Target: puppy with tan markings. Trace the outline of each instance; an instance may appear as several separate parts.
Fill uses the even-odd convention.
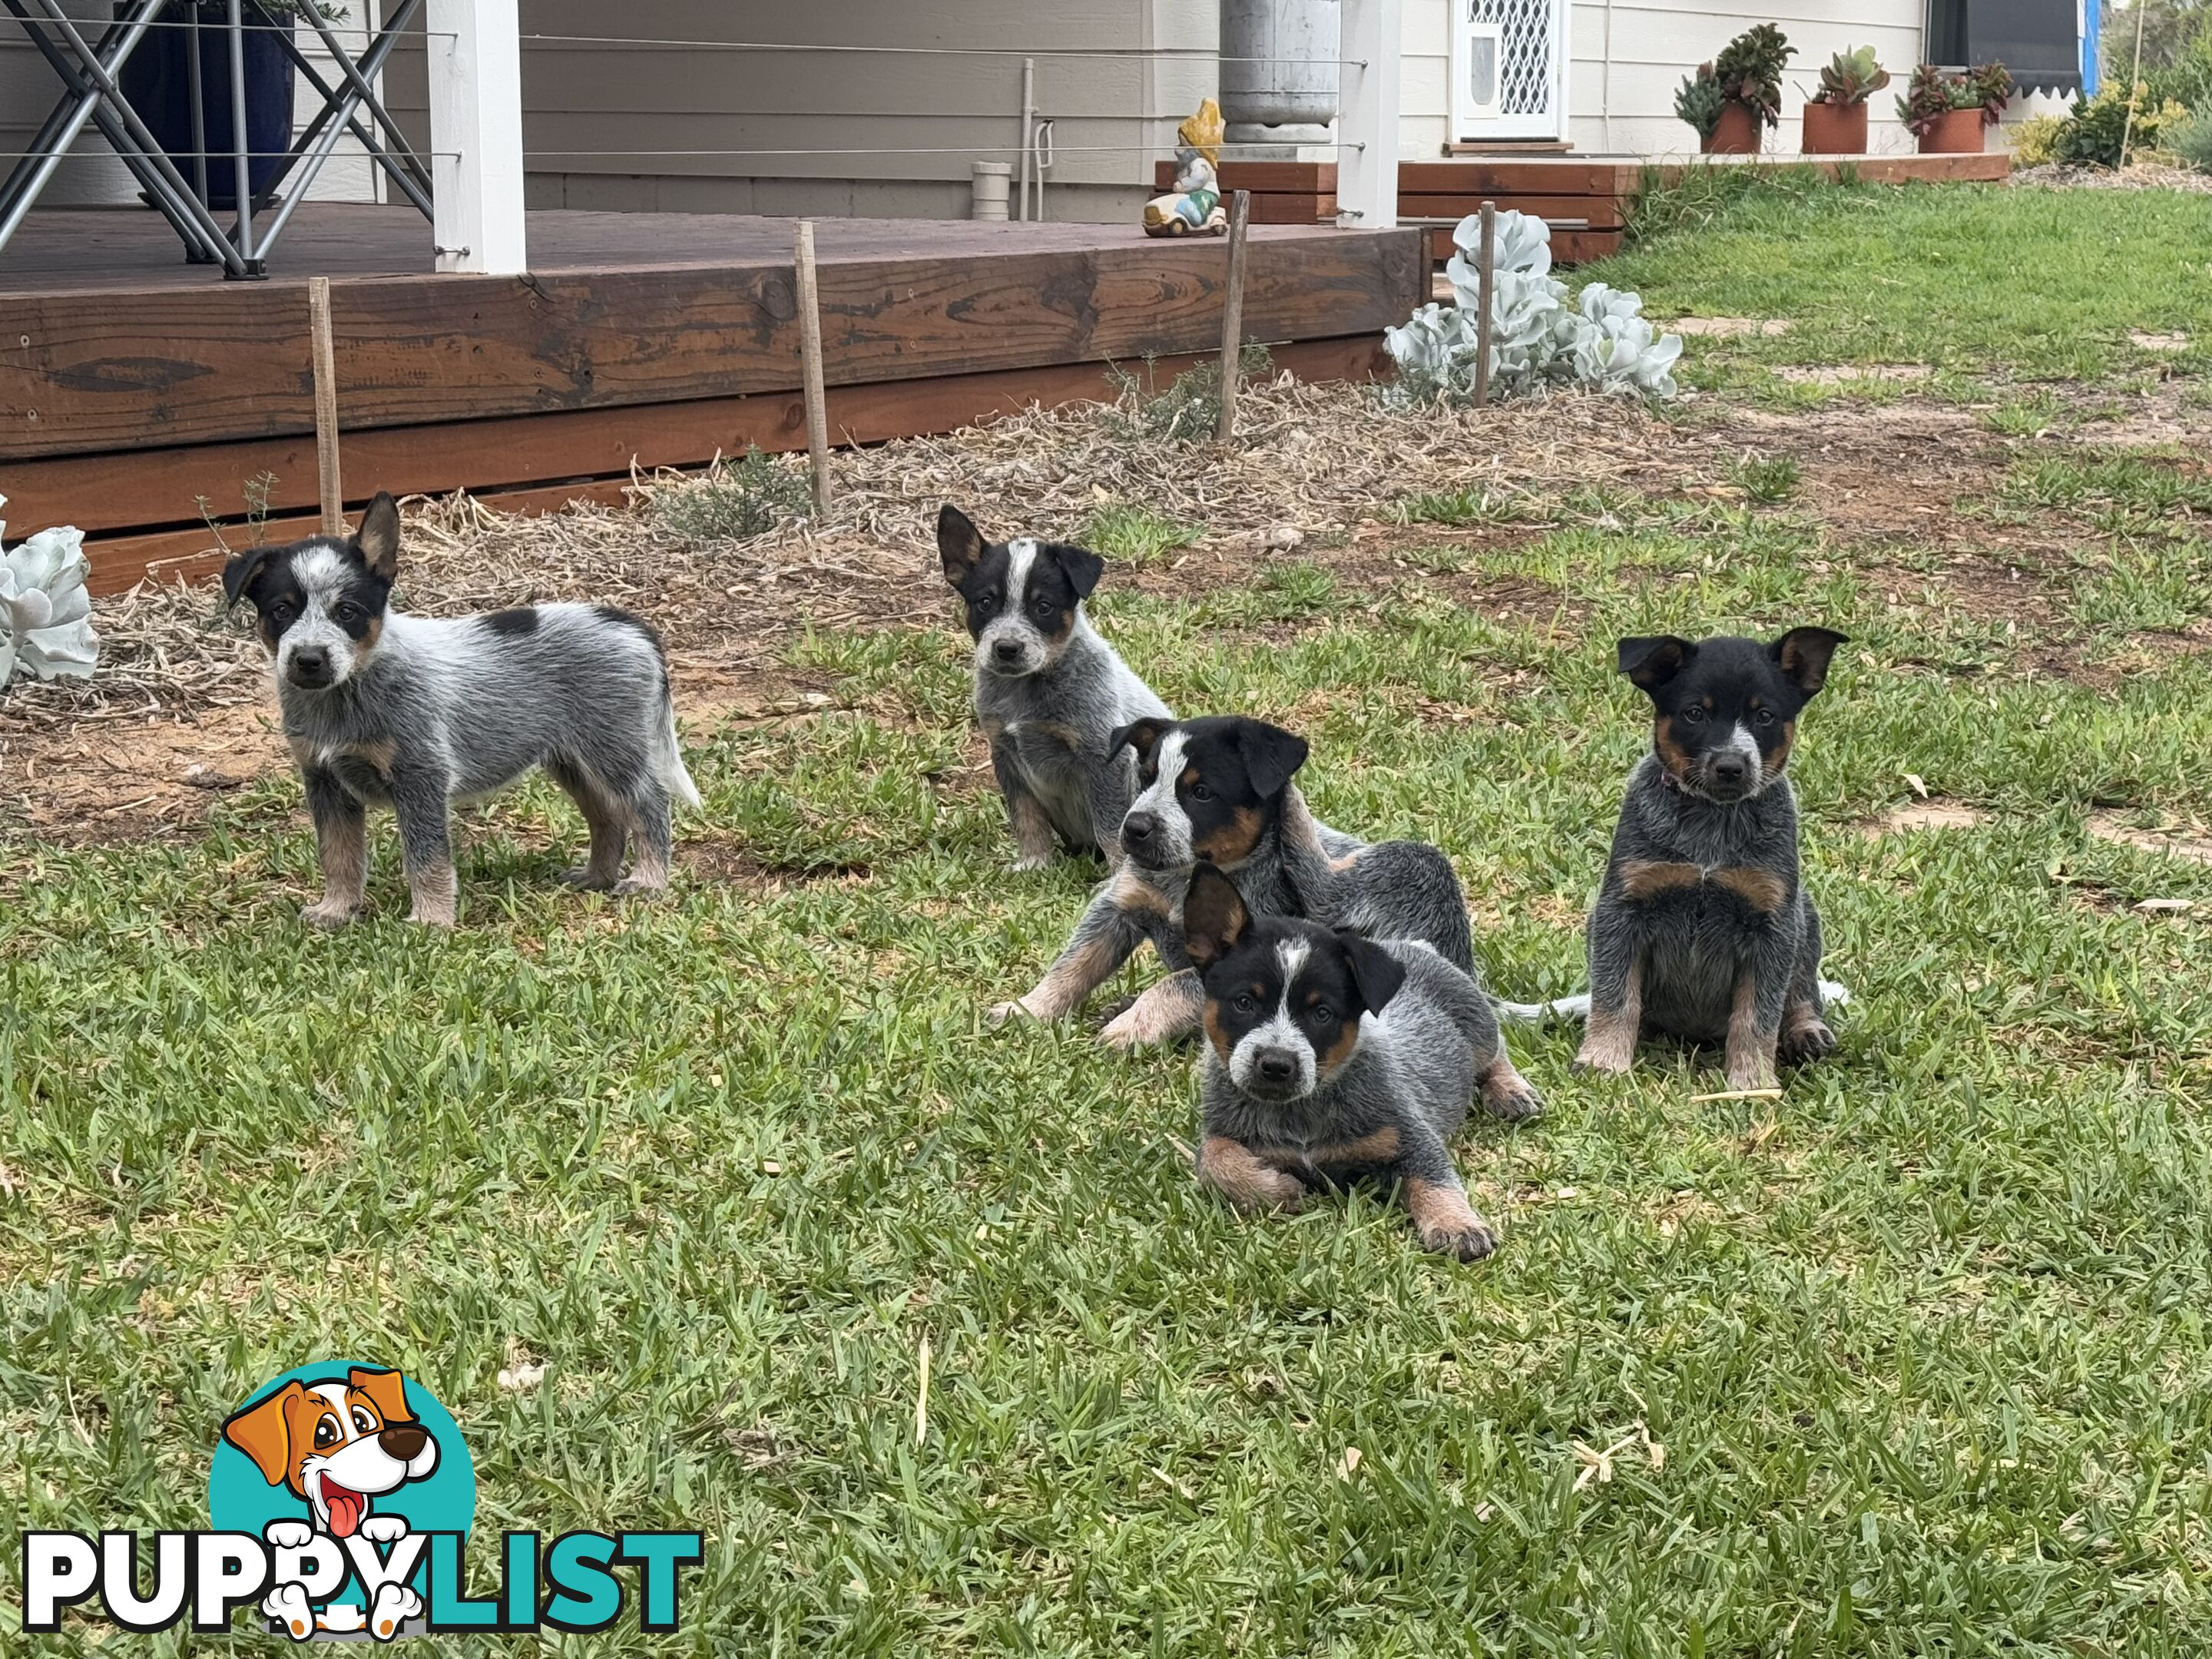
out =
[[[1730,1088],[1771,1088],[1778,1066],[1824,1056],[1836,1046],[1824,1012],[1844,990],[1820,978],[1823,940],[1819,914],[1801,881],[1796,801],[1785,772],[1802,709],[1824,686],[1834,651],[1847,637],[1821,627],[1797,627],[1769,644],[1742,638],[1637,637],[1619,641],[1618,668],[1653,702],[1654,747],[1631,775],[1607,871],[1588,926],[1589,995],[1547,1005],[1507,1005],[1511,1017],[1587,1013],[1589,1025],[1577,1064],[1609,1073],[1629,1070],[1640,1035],[1664,1035],[1692,1043],[1723,1042]]]
[[[1042,868],[1050,861],[1057,842],[1077,853],[1100,851],[1110,865],[1119,860],[1118,832],[1135,789],[1135,762],[1112,738],[1127,722],[1146,718],[1172,719],[1167,707],[1092,629],[1082,608],[1103,574],[1104,560],[1080,547],[1023,538],[988,544],[967,515],[948,503],[941,510],[936,533],[945,580],[963,599],[973,647],[974,702],[1018,848],[1015,870]]]
[[[1518,1120],[1540,1109],[1538,1097],[1509,1060],[1490,1001],[1475,982],[1422,940],[1381,939],[1292,919],[1255,915],[1229,878],[1206,863],[1194,872],[1183,906],[1186,948],[1203,981],[1202,1135],[1195,1175],[1242,1211],[1298,1208],[1310,1192],[1369,1178],[1399,1183],[1424,1247],[1472,1261],[1492,1252],[1497,1235],[1471,1207],[1449,1148],[1475,1096],[1493,1115]]]
[[[1030,994],[990,1011],[994,1021],[1018,1013],[1048,1021],[1071,1013],[1148,940],[1173,972],[1106,1025],[1103,1039],[1121,1048],[1173,1041],[1197,1029],[1201,998],[1183,943],[1181,908],[1194,866],[1203,860],[1231,874],[1245,901],[1256,914],[1304,917],[1384,938],[1425,939],[1462,972],[1473,969],[1471,932],[1462,890],[1448,859],[1436,848],[1408,841],[1367,844],[1314,820],[1292,779],[1309,756],[1305,739],[1267,722],[1239,715],[1176,721],[1164,718],[1139,719],[1116,732],[1113,742],[1137,757],[1139,792],[1121,824],[1123,865],[1096,893],[1059,957]]]
[[[379,494],[350,539],[320,537],[234,555],[222,574],[228,603],[252,602],[275,675],[284,732],[301,769],[318,841],[325,891],[302,915],[313,926],[339,927],[362,905],[367,875],[366,807],[389,804],[398,817],[415,921],[448,927],[457,920],[449,803],[491,793],[540,766],[575,800],[591,830],[589,863],[572,878],[584,887],[630,894],[666,886],[672,849],[672,800],[701,804],[680,755],[665,661],[657,635],[639,619],[610,607],[552,603],[450,620],[414,617],[389,608],[400,547],[400,516],[391,495]],[[622,874],[626,846],[635,848],[629,875]]]
[[[359,1534],[377,1544],[392,1544],[408,1532],[403,1517],[372,1514],[375,1498],[431,1475],[439,1465],[439,1447],[406,1401],[404,1379],[398,1372],[353,1367],[342,1376],[309,1383],[294,1380],[224,1422],[222,1438],[249,1457],[270,1486],[285,1486],[307,1505],[307,1522],[272,1522],[268,1541],[282,1548],[304,1546],[318,1533],[342,1541]],[[264,1613],[282,1622],[294,1639],[365,1630],[378,1640],[390,1640],[405,1620],[422,1613],[421,1598],[402,1583],[384,1583],[365,1611],[339,1603],[316,1613],[298,1583],[282,1584],[262,1602]]]

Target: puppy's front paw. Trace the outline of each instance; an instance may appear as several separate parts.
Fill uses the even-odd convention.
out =
[[[408,1535],[409,1528],[405,1519],[399,1516],[388,1514],[367,1516],[359,1524],[358,1530],[361,1535],[378,1544],[391,1544]]]
[[[1462,1262],[1474,1262],[1492,1255],[1498,1246],[1498,1238],[1487,1224],[1470,1214],[1465,1219],[1447,1224],[1422,1224],[1417,1231],[1422,1248],[1434,1253],[1449,1255]]]
[[[640,872],[633,873],[613,884],[612,892],[617,897],[626,897],[665,891],[669,884],[665,872],[647,873]]]
[[[449,903],[442,906],[425,906],[418,904],[411,908],[407,919],[410,923],[447,930],[453,929],[458,923],[454,907]]]
[[[305,1642],[313,1635],[316,1625],[302,1586],[297,1583],[286,1583],[270,1593],[260,1603],[261,1612],[268,1618],[282,1624],[287,1635],[295,1642]],[[271,1542],[276,1542],[274,1527],[268,1534]],[[309,1530],[302,1526],[301,1532]]]
[[[1778,1086],[1778,1078],[1772,1060],[1765,1054],[1751,1057],[1732,1056],[1726,1061],[1725,1078],[1729,1089],[1735,1091],[1760,1091],[1774,1089]]]
[[[1008,868],[1013,872],[1028,872],[1045,869],[1052,861],[1052,854],[1048,852],[1025,852],[1010,862]]]
[[[420,1615],[423,1605],[420,1595],[403,1583],[386,1583],[378,1589],[368,1615],[368,1628],[374,1639],[388,1642],[397,1635],[404,1620]]]
[[[1017,1019],[1030,1020],[1036,1018],[1024,1000],[1017,1000],[992,1005],[986,1012],[986,1020],[992,1027],[1000,1027]]]
[[[562,872],[558,878],[562,883],[582,891],[605,892],[612,890],[617,885],[617,878],[611,872],[585,866],[572,867]]]
[[[301,920],[308,927],[324,930],[334,930],[349,923],[357,914],[356,907],[328,896],[301,908]]]
[[[1622,1051],[1617,1045],[1586,1042],[1574,1060],[1573,1066],[1578,1072],[1601,1073],[1608,1075],[1626,1075],[1632,1068],[1632,1054]]]
[[[1784,1033],[1779,1047],[1779,1058],[1784,1064],[1797,1065],[1827,1056],[1837,1048],[1837,1040],[1830,1028],[1818,1018],[1813,1018],[1791,1027]]]
[[[277,1520],[270,1523],[264,1530],[264,1540],[273,1548],[297,1548],[305,1547],[313,1540],[313,1528],[307,1522],[292,1520]]]

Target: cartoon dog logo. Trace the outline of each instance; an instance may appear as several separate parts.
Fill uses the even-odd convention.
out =
[[[284,1486],[306,1504],[308,1520],[271,1522],[265,1536],[276,1547],[303,1547],[319,1533],[341,1541],[358,1534],[374,1544],[388,1545],[407,1535],[408,1525],[401,1516],[371,1514],[374,1498],[429,1476],[439,1464],[439,1444],[409,1407],[400,1372],[353,1367],[342,1380],[292,1381],[224,1422],[222,1437],[249,1457],[270,1486]],[[387,1640],[404,1620],[421,1612],[421,1598],[402,1583],[384,1584],[367,1612],[337,1604],[313,1613],[298,1584],[282,1585],[264,1601],[264,1613],[283,1622],[296,1640],[318,1630],[338,1632],[365,1629]]]

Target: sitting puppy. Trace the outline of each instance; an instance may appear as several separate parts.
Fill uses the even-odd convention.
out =
[[[1175,974],[1151,988],[1104,1029],[1103,1039],[1119,1047],[1171,1041],[1197,1028],[1202,995],[1183,947],[1181,909],[1193,866],[1202,859],[1232,874],[1247,903],[1258,914],[1302,917],[1381,938],[1425,939],[1462,973],[1473,970],[1471,933],[1462,891],[1448,859],[1432,846],[1405,841],[1366,844],[1313,820],[1291,779],[1310,752],[1305,739],[1263,721],[1231,715],[1177,722],[1160,717],[1139,720],[1113,734],[1115,750],[1127,746],[1138,757],[1139,793],[1120,825],[1124,864],[1097,892],[1060,956],[1027,996],[992,1010],[994,1020],[1020,1012],[1040,1019],[1060,1018],[1077,1007],[1148,939]]]
[[[948,503],[940,511],[936,533],[945,578],[964,601],[969,630],[974,639],[974,701],[1018,851],[1014,870],[1042,868],[1053,856],[1055,837],[1074,852],[1100,851],[1110,864],[1118,861],[1117,832],[1135,791],[1135,763],[1110,741],[1115,730],[1139,718],[1172,719],[1166,706],[1091,627],[1082,608],[1103,570],[1103,560],[1081,548],[1022,538],[988,545],[966,515]]]
[[[284,732],[301,769],[325,890],[302,915],[313,926],[337,927],[352,918],[363,902],[367,867],[365,805],[389,803],[398,817],[415,921],[449,927],[457,918],[448,802],[494,792],[538,764],[574,799],[590,827],[589,864],[574,878],[586,887],[628,893],[665,887],[672,848],[671,795],[696,808],[700,799],[680,756],[665,667],[657,635],[638,619],[609,607],[544,604],[453,620],[418,617],[387,610],[399,549],[400,516],[391,495],[378,494],[352,539],[320,537],[234,555],[222,574],[228,603],[251,600],[276,677]],[[625,842],[635,838],[632,873],[621,877]]]
[[[1820,627],[1797,627],[1770,644],[1725,636],[1695,643],[1671,636],[1622,639],[1618,647],[1619,670],[1650,696],[1656,713],[1654,747],[1631,775],[1601,887],[1588,925],[1588,1030],[1577,1063],[1601,1072],[1626,1073],[1640,1033],[1662,1033],[1693,1042],[1723,1042],[1730,1088],[1771,1088],[1778,1060],[1804,1061],[1831,1053],[1836,1042],[1822,1015],[1842,990],[1820,980],[1822,939],[1819,914],[1801,884],[1796,797],[1785,773],[1800,711],[1822,689],[1833,653],[1847,636]],[[1580,1012],[1576,999],[1549,1006],[1563,1012]],[[1541,1014],[1541,1006],[1509,1008],[1514,1015]]]
[[[1494,1115],[1519,1120],[1539,1110],[1538,1097],[1510,1063],[1490,1001],[1474,981],[1423,941],[1373,939],[1300,921],[1254,916],[1229,878],[1200,863],[1182,905],[1187,951],[1203,979],[1202,1137],[1194,1173],[1241,1211],[1298,1207],[1309,1189],[1368,1176],[1400,1182],[1424,1247],[1473,1261],[1495,1249],[1495,1234],[1471,1207],[1447,1146],[1476,1094]]]

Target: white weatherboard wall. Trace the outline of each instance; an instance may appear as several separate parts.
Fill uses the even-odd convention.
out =
[[[26,149],[63,89],[61,82],[11,15],[0,11],[0,149],[9,153],[0,162],[0,177],[14,166],[14,155]],[[40,199],[43,207],[136,202],[139,186],[93,125],[89,124]],[[371,166],[349,132],[342,136],[311,193],[311,200],[377,200]],[[91,41],[112,14],[106,0],[65,0],[64,9]],[[346,18],[333,25],[333,33],[356,55],[366,47],[361,4],[348,5]],[[338,78],[319,38],[303,24],[297,32],[301,46],[327,82],[336,84]],[[304,127],[315,108],[316,95],[301,78],[295,100],[295,128]],[[227,133],[228,115],[210,111],[207,118]],[[212,34],[203,40],[204,47],[216,48],[222,38]]]
[[[1895,80],[1869,102],[1869,148],[1876,152],[1910,152],[1914,141],[1895,118],[1893,99],[1919,58],[1923,0],[1714,0],[1711,3],[1669,5],[1637,0],[1576,0],[1570,11],[1569,138],[1577,151],[1663,155],[1696,151],[1696,137],[1673,112],[1674,94],[1681,80],[1745,29],[1765,21],[1777,23],[1797,51],[1785,75],[1781,126],[1766,138],[1768,153],[1790,154],[1798,150],[1803,102],[1818,84],[1818,69],[1837,51],[1870,44]],[[1447,141],[1450,18],[1455,0],[1405,0],[1406,55],[1401,154],[1410,159],[1435,158]]]
[[[797,7],[779,0],[520,0],[526,191],[530,207],[966,218],[972,161],[1018,159],[1022,52],[1036,52],[1037,108],[1055,121],[1056,164],[1047,176],[1047,217],[1063,220],[1133,220],[1150,188],[1153,155],[1170,153],[1176,124],[1216,88],[1218,0],[823,0]],[[403,48],[386,70],[393,112],[419,135],[425,121],[421,52]],[[1052,58],[1051,50],[1188,48],[1189,58]],[[926,52],[752,51],[739,43],[931,48]]]

